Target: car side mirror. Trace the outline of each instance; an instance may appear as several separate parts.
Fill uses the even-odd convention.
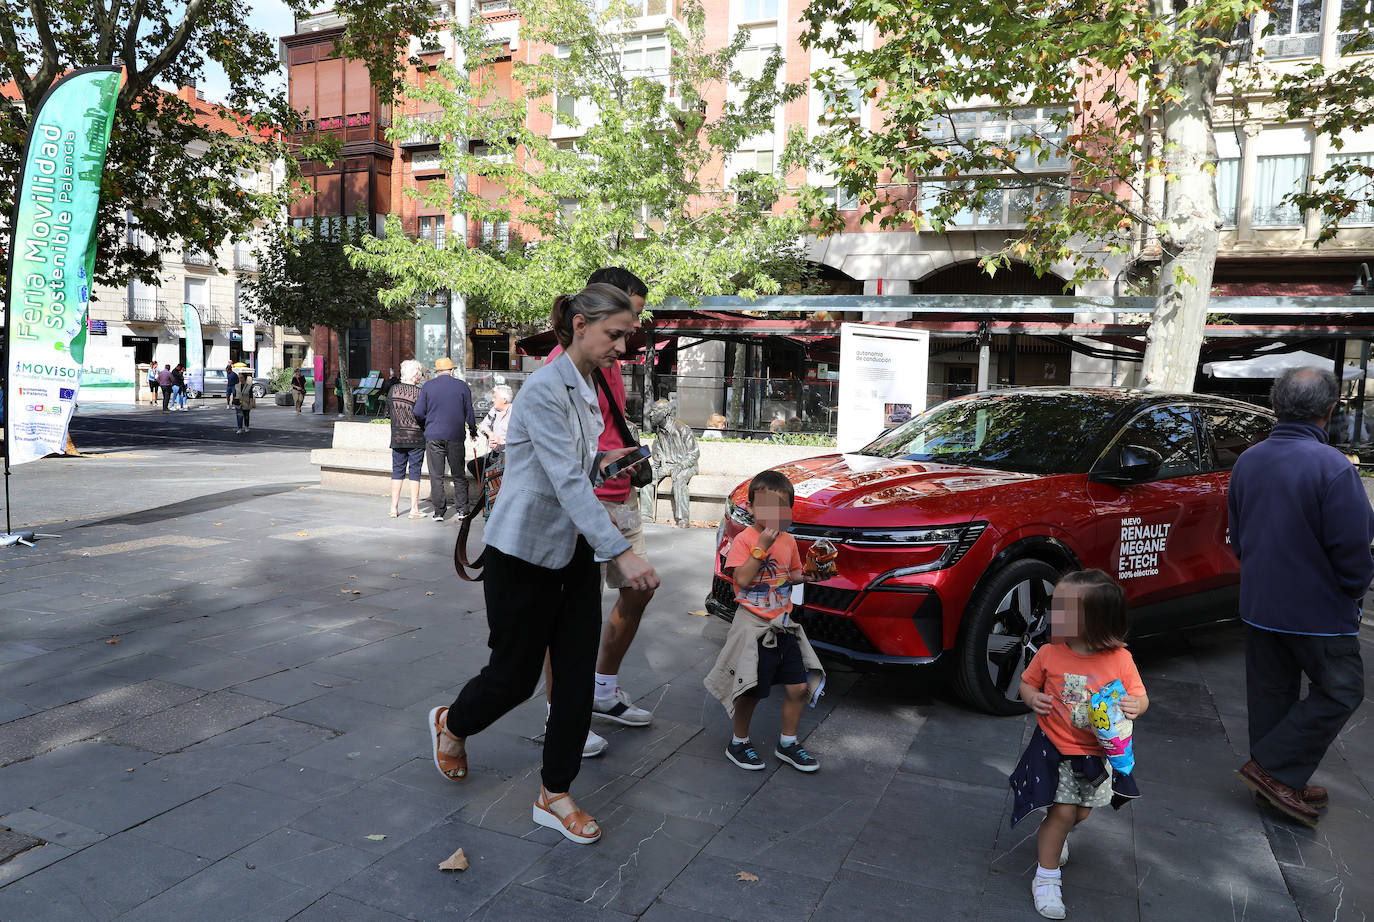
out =
[[[1163,465],[1163,458],[1156,450],[1143,446],[1126,444],[1121,446],[1104,460],[1100,466],[1090,474],[1088,480],[1122,487],[1150,481],[1156,478]]]

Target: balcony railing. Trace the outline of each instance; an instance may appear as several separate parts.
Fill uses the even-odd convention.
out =
[[[161,324],[169,321],[171,317],[171,312],[167,303],[155,298],[143,297],[131,298],[125,302],[124,317],[126,321],[137,323]]]
[[[411,118],[414,124],[408,135],[399,139],[398,144],[404,148],[437,145],[440,139],[437,127],[425,127],[434,125],[442,119],[444,114],[440,112],[415,113]]]
[[[201,252],[188,250],[183,252],[183,264],[202,267],[209,267],[213,266],[213,260],[209,255]]]
[[[228,327],[232,325],[229,313],[219,306],[201,305],[195,305],[199,314],[202,326]]]
[[[1297,34],[1273,35],[1263,38],[1261,44],[1266,58],[1270,60],[1317,56],[1321,53],[1322,33],[1295,33]]]
[[[234,268],[238,270],[253,271],[258,271],[259,266],[255,255],[250,248],[242,247],[235,247],[234,254]]]

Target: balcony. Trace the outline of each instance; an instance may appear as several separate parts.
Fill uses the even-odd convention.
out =
[[[439,130],[436,124],[443,119],[443,112],[422,112],[409,117],[413,120],[413,126],[407,135],[398,139],[397,143],[403,148],[412,148],[438,145],[440,141]]]
[[[227,311],[219,307],[200,304],[194,305],[197,309],[203,327],[230,327],[232,319]]]
[[[1275,60],[1317,56],[1321,53],[1322,35],[1318,32],[1296,33],[1266,36],[1260,41],[1266,60]]]
[[[125,303],[124,318],[129,323],[154,324],[163,324],[169,322],[172,316],[170,308],[167,302],[147,297],[136,297],[128,299]]]
[[[183,262],[185,265],[209,268],[214,265],[213,260],[209,254],[187,250],[183,252]]]
[[[251,271],[258,271],[259,266],[256,257],[251,248],[244,246],[235,246],[234,251],[234,267],[236,270]]]

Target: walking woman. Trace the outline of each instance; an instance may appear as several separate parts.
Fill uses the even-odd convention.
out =
[[[390,518],[398,517],[402,482],[408,478],[410,487],[410,507],[409,518],[414,519],[424,517],[419,508],[420,478],[425,449],[424,431],[414,417],[414,404],[419,395],[418,382],[424,369],[421,363],[413,359],[402,361],[400,382],[392,386],[389,397],[392,459]]]
[[[596,391],[589,378],[594,368],[611,368],[622,355],[635,319],[628,295],[611,285],[594,283],[575,295],[558,296],[552,308],[552,327],[566,354],[533,373],[520,390],[508,422],[503,485],[486,528],[485,593],[491,653],[487,666],[466,684],[452,705],[431,710],[428,730],[437,768],[448,780],[461,781],[468,775],[466,741],[531,696],[540,677],[546,649],[552,663],[553,689],[543,751],[542,784],[533,807],[534,822],[557,830],[574,843],[594,843],[602,833],[595,820],[576,805],[569,791],[579,769],[590,720],[601,620],[599,561],[613,560],[633,588],[653,591],[660,583],[654,569],[634,552],[594,495],[608,465],[633,449],[597,453],[597,441],[603,425]]]
[[[238,375],[238,379],[233,389],[231,397],[236,414],[237,426],[236,433],[246,433],[250,431],[250,414],[255,405],[255,399],[252,392],[254,381],[251,370],[245,367]]]

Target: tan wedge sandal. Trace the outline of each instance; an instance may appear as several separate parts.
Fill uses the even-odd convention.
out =
[[[601,829],[594,819],[588,814],[580,809],[573,812],[565,818],[559,816],[552,810],[551,805],[562,799],[569,797],[569,792],[550,796],[541,785],[540,794],[533,806],[532,819],[538,825],[558,830],[567,840],[580,844],[590,844],[598,841],[601,836]]]
[[[446,719],[448,708],[443,706],[432,709],[428,716],[432,739],[433,759],[436,767],[445,778],[451,781],[462,781],[467,777],[468,771],[466,752],[458,755],[443,753],[439,746],[441,735],[455,742],[462,742],[447,730]]]

